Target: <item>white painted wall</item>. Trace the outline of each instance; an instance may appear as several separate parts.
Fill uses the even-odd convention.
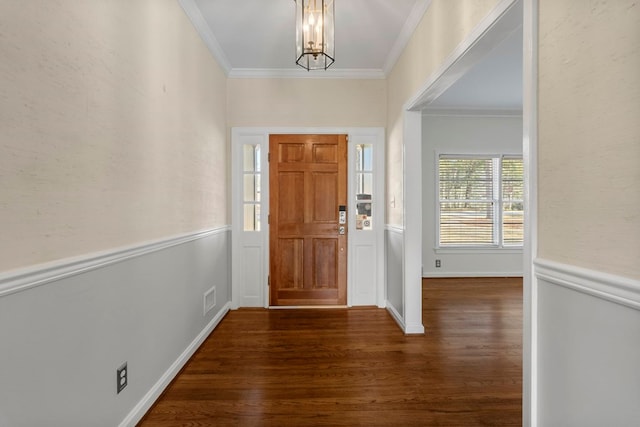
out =
[[[436,170],[438,154],[503,154],[522,155],[522,116],[443,115],[427,114],[423,116],[422,184],[423,198],[423,277],[513,276],[522,276],[522,249],[489,250],[477,249],[437,249],[437,188]],[[435,259],[441,259],[441,268],[435,268]]]

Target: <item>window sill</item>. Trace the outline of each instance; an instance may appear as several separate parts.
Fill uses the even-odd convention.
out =
[[[433,251],[437,254],[523,254],[523,247],[454,247],[436,247]]]

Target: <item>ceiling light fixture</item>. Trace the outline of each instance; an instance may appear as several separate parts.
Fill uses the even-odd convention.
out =
[[[335,44],[334,33],[335,23],[334,0],[293,0],[296,4],[296,64],[308,70],[326,69],[334,63]]]

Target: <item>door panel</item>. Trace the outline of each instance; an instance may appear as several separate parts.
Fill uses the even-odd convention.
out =
[[[296,289],[302,287],[303,281],[302,267],[304,259],[304,239],[281,239],[279,243],[279,249],[282,253],[282,257],[280,257],[279,272],[280,270],[280,279],[279,283],[281,288],[286,289]]]
[[[324,288],[331,288],[337,274],[338,249],[336,239],[313,239],[313,267],[314,271],[313,280],[313,284],[315,289]]]
[[[339,207],[347,205],[347,135],[270,135],[270,150],[273,154],[270,163],[270,204],[271,208],[270,225],[270,305],[346,305],[347,224],[339,224]],[[339,227],[344,227],[344,234],[339,234]]]
[[[292,206],[301,206],[304,202],[304,173],[298,172],[281,172],[278,178],[278,183],[280,202],[277,206],[278,208],[278,215],[279,221],[285,224],[304,224],[304,213],[301,209],[289,208]]]
[[[338,161],[337,156],[337,146],[314,146],[313,157],[313,161],[317,163],[321,163],[325,162],[330,163],[335,163]]]
[[[338,208],[337,201],[335,196],[338,190],[337,174],[333,173],[314,173],[312,176],[312,186],[311,190],[313,195],[313,204],[312,213],[314,223],[323,222],[337,222],[338,212]]]

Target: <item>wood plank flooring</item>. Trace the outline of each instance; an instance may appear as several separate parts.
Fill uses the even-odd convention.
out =
[[[381,309],[236,310],[227,315],[143,419],[139,426],[505,426],[521,426],[522,348],[522,280],[518,278],[485,279],[424,279],[423,284],[423,316],[426,332],[424,336],[405,336],[387,312]]]

